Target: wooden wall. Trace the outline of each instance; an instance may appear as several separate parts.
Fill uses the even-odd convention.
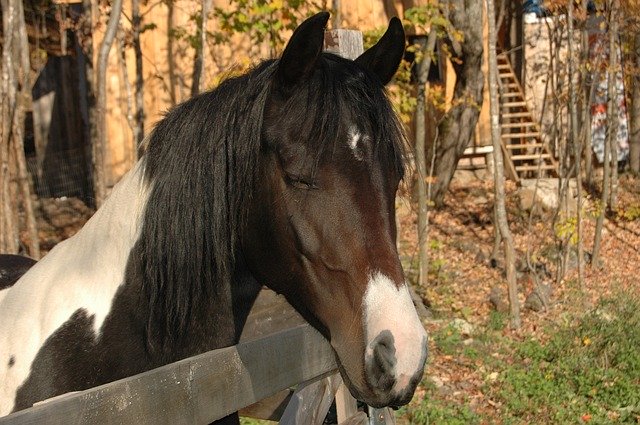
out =
[[[194,50],[184,38],[176,38],[175,29],[192,34],[196,33],[192,16],[200,12],[201,2],[194,0],[176,0],[172,2],[146,2],[142,9],[143,25],[153,24],[154,28],[142,33],[141,38],[143,57],[145,124],[145,133],[149,134],[154,125],[169,108],[190,97]],[[131,120],[134,115],[135,58],[132,48],[121,39],[116,40],[110,54],[107,78],[107,162],[109,166],[107,172],[108,185],[114,185],[136,160]],[[264,47],[253,45],[248,38],[238,36],[233,39],[231,45],[222,47],[210,44],[205,48],[204,87],[214,87],[229,69],[245,68],[269,57],[269,53]],[[386,26],[391,16],[401,16],[405,9],[431,0],[342,0],[341,5],[341,26],[364,31]],[[478,145],[490,144],[487,95],[485,101],[474,143]],[[96,7],[93,11],[94,22],[98,22],[98,28],[104,28],[108,17],[107,11]],[[448,63],[446,83],[447,98],[451,99],[456,76]],[[229,0],[212,0],[213,7],[229,8]],[[94,35],[94,52],[98,51],[102,36],[99,29]],[[131,18],[131,0],[124,0],[124,15]],[[120,21],[124,29],[130,28],[130,20],[125,18]],[[217,30],[216,23],[210,20],[209,31]],[[331,9],[333,1],[325,0],[326,9]],[[64,0],[76,3],[79,0]]]

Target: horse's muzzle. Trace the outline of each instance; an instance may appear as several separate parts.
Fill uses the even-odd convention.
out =
[[[397,365],[396,349],[393,336],[390,331],[382,331],[370,345],[365,361],[366,381],[371,391],[375,396],[370,404],[375,407],[390,406],[401,406],[406,404],[411,400],[416,388],[422,377],[427,356],[427,341],[426,336],[420,341],[422,354],[417,369],[409,373],[400,371]]]

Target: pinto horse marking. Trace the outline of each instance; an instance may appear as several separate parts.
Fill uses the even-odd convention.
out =
[[[293,34],[281,58],[264,62],[243,76],[226,80],[216,89],[193,98],[169,111],[154,129],[138,164],[126,175],[80,232],[57,246],[12,286],[0,291],[0,416],[31,406],[35,402],[67,392],[86,389],[207,351],[236,344],[250,309],[263,283],[280,294],[331,342],[343,378],[354,395],[375,407],[408,403],[421,377],[426,357],[426,334],[411,302],[396,248],[395,195],[404,171],[404,136],[384,90],[403,56],[405,40],[401,22],[394,18],[380,41],[353,62],[321,51],[329,13],[320,13],[306,20]],[[238,423],[237,415],[231,415],[218,423]]]
[[[30,258],[18,255],[4,254],[0,254],[0,291],[11,286],[30,268],[37,262]]]

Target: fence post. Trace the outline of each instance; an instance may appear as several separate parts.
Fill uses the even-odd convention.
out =
[[[325,51],[353,60],[362,54],[364,50],[363,45],[363,37],[361,32],[357,30],[339,29],[325,31],[324,44]]]

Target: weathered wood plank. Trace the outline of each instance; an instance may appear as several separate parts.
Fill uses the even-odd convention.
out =
[[[259,401],[240,410],[238,415],[245,417],[275,421],[279,421],[288,405],[289,402],[294,391],[290,389],[286,389],[277,393],[272,396]]]
[[[299,384],[279,422],[280,425],[313,425],[322,424],[332,403],[337,389],[342,382],[342,379],[338,373],[310,383]]]
[[[357,411],[357,403],[356,399],[352,396],[350,392],[344,383],[338,388],[336,393],[335,400],[337,413],[337,417],[338,423],[341,423],[356,415]]]
[[[307,323],[287,302],[283,296],[277,295],[274,291],[264,288],[260,293],[253,306],[243,330],[240,341],[243,342],[273,334],[292,327]]]
[[[362,34],[359,30],[337,29],[325,31],[324,44],[325,51],[335,54],[348,59],[354,60],[363,53],[363,39]]]
[[[383,408],[374,408],[369,405],[369,425],[396,425],[395,417],[394,413],[392,409],[387,407]]]
[[[157,424],[188,424],[209,423],[298,383],[310,380],[321,375],[336,371],[333,351],[324,338],[309,325],[305,324],[270,336],[242,343],[236,346],[209,352],[131,377],[85,391],[56,398],[47,403],[0,418],[0,424],[5,425],[74,423],[79,424],[112,424],[116,423]]]
[[[367,425],[369,421],[369,419],[366,413],[362,412],[357,412],[355,415],[349,418],[344,421],[339,423],[339,425]]]

